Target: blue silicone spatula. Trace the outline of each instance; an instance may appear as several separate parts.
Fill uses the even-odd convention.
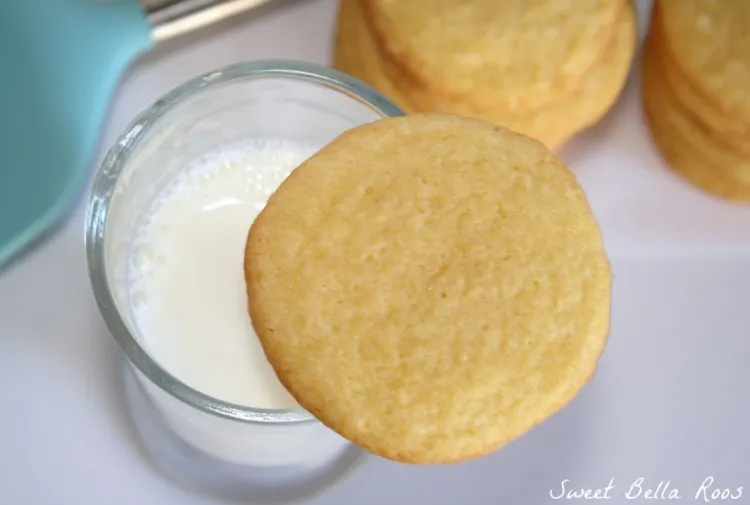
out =
[[[0,0],[0,153],[0,267],[46,235],[74,205],[85,186],[99,137],[99,133],[113,92],[122,73],[131,61],[163,40],[260,5],[267,0]]]

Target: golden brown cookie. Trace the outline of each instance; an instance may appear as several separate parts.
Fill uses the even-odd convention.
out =
[[[691,108],[698,109],[701,115],[708,120],[711,128],[719,132],[732,131],[743,133],[750,132],[750,39],[750,2],[743,0],[658,0],[655,5],[658,28],[663,33],[663,42],[675,66],[692,88],[692,99]]]
[[[401,109],[408,113],[417,112],[417,110],[383,71],[379,56],[379,51],[368,32],[368,28],[365,24],[359,0],[340,0],[333,56],[333,67],[366,82],[398,104]]]
[[[750,201],[750,157],[744,157],[729,149],[714,139],[712,133],[696,123],[675,98],[663,73],[664,69],[663,62],[650,34],[644,47],[642,81],[643,102],[645,114],[654,142],[669,166],[684,176],[695,185],[710,193],[728,200],[743,202]]]
[[[674,53],[666,42],[661,19],[661,8],[653,9],[652,21],[650,31],[650,42],[659,56],[662,68],[660,75],[664,78],[676,101],[680,103],[681,107],[706,129],[715,133],[716,140],[733,150],[743,154],[750,155],[750,124],[743,124],[738,118],[723,114],[695,85],[687,74],[676,63]]]
[[[486,122],[452,116],[418,114],[382,120],[347,131],[295,170],[270,199],[249,232],[244,266],[252,321],[269,360],[280,379],[297,401],[326,425],[373,453],[395,460],[414,463],[453,462],[485,454],[518,437],[570,402],[594,372],[609,330],[611,273],[599,229],[583,192],[572,173],[542,143]]]
[[[481,119],[501,124],[542,141],[551,149],[558,149],[574,134],[597,122],[613,105],[624,86],[635,50],[637,25],[632,7],[628,4],[616,24],[617,35],[604,56],[585,77],[580,88],[565,101],[531,110],[511,112],[497,107],[491,108],[469,101],[434,100],[427,96],[407,95],[405,83],[393,79],[393,72],[387,71],[385,61],[369,31],[358,0],[342,0],[339,21],[339,33],[345,34],[336,45],[334,66],[367,82],[394,100],[407,112],[432,112],[454,114]]]
[[[402,77],[410,95],[434,97],[438,100],[465,100],[485,106],[513,111],[534,108],[560,101],[579,88],[584,77],[600,59],[616,35],[615,22],[627,6],[625,0],[505,0],[500,4],[495,0],[437,0],[429,3],[429,15],[425,14],[425,2],[406,2],[399,0],[361,0],[377,44]]]
[[[613,107],[625,86],[635,52],[637,37],[637,23],[634,11],[629,5],[617,23],[617,35],[611,46],[603,58],[584,78],[581,85],[567,101],[529,111],[524,114],[516,114],[501,122],[506,126],[539,139],[552,149],[559,149],[574,135],[595,124]]]

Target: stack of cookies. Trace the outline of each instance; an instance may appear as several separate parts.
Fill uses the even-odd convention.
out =
[[[750,202],[750,2],[742,0],[657,0],[644,52],[642,84],[644,108],[654,141],[669,165],[703,190],[729,200]]]
[[[340,0],[340,6],[333,66],[368,83],[395,101],[407,112],[438,112],[478,118],[502,125],[540,140],[553,150],[559,148],[576,133],[598,121],[614,103],[625,83],[635,49],[637,25],[634,9],[628,0],[437,0],[429,2],[393,0]]]

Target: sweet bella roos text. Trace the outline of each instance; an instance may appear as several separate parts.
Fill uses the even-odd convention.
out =
[[[634,480],[621,488],[615,484],[615,479],[611,478],[607,486],[596,488],[589,488],[576,486],[568,479],[562,480],[559,485],[549,491],[550,497],[554,500],[608,500],[615,496],[620,496],[628,500],[681,500],[686,499],[704,503],[739,500],[743,495],[743,486],[729,488],[716,485],[714,477],[709,475],[697,486],[688,492],[673,486],[670,480],[650,483],[643,477]]]

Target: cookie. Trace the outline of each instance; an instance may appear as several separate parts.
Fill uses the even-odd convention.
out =
[[[615,104],[625,86],[635,52],[637,37],[637,25],[634,11],[629,6],[617,23],[617,35],[611,47],[602,60],[584,79],[580,88],[566,101],[522,114],[517,114],[507,119],[502,119],[502,124],[543,141],[549,147],[554,150],[560,149],[572,136],[597,123]]]
[[[339,0],[336,32],[333,55],[333,67],[366,82],[398,104],[401,109],[407,113],[418,112],[407,97],[402,94],[386,75],[379,60],[378,50],[374,41],[367,31],[368,29],[364,22],[359,0]]]
[[[447,463],[480,456],[514,440],[570,402],[594,372],[609,332],[611,273],[600,231],[576,177],[540,142],[487,122],[453,116],[416,114],[380,120],[346,132],[294,170],[273,195],[249,231],[244,264],[250,317],[268,358],[282,383],[301,405],[329,427],[369,451],[392,460],[413,463]]]
[[[623,0],[578,0],[574,2],[505,0],[500,6],[496,0],[440,0],[430,3],[428,16],[423,2],[405,2],[397,0],[361,0],[372,34],[387,60],[391,62],[409,90],[408,94],[432,97],[436,100],[466,100],[486,107],[499,108],[511,111],[531,109],[560,101],[579,88],[584,78],[600,59],[616,36],[615,23],[628,4]]]
[[[616,25],[617,35],[603,57],[583,80],[581,87],[565,101],[533,110],[512,112],[497,107],[491,108],[469,101],[434,100],[427,96],[407,95],[405,83],[393,80],[393,72],[386,68],[387,64],[371,35],[358,0],[342,0],[340,10],[338,31],[340,35],[335,49],[334,66],[367,82],[394,100],[407,112],[431,112],[455,114],[481,119],[497,123],[540,140],[553,150],[559,149],[574,134],[597,122],[612,107],[624,86],[635,50],[637,25],[632,7],[628,3]]]
[[[600,120],[611,108],[619,96],[625,84],[635,50],[636,32],[635,16],[629,9],[617,23],[617,36],[601,61],[584,79],[580,88],[564,101],[534,109],[514,113],[499,109],[486,108],[472,103],[423,102],[420,110],[426,112],[454,113],[486,120],[497,123],[542,141],[551,149],[559,150],[569,138]]]
[[[750,3],[743,0],[658,0],[655,4],[658,26],[663,35],[663,42],[674,65],[694,90],[692,94],[695,108],[700,108],[701,116],[707,119],[711,128],[721,132],[727,130],[742,134],[750,132],[750,45]]]
[[[653,9],[653,15],[650,34],[650,43],[659,54],[663,68],[661,73],[674,97],[681,105],[686,112],[692,116],[694,121],[701,124],[706,129],[715,133],[718,141],[742,154],[750,155],[750,124],[743,124],[738,118],[723,114],[707,97],[698,90],[690,78],[677,64],[675,60],[675,55],[666,41],[661,19],[661,8]]]
[[[676,99],[672,90],[668,87],[669,81],[664,75],[663,60],[650,34],[644,47],[642,78],[642,88],[644,112],[651,135],[660,153],[671,168],[683,176],[694,185],[711,194],[731,201],[750,202],[750,157],[743,157],[715,140],[713,133],[697,124]]]

